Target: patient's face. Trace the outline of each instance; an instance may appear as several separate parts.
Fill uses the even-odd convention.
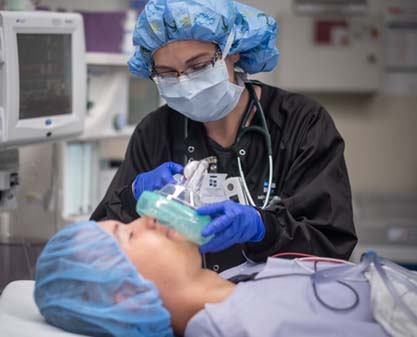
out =
[[[197,246],[183,237],[175,231],[165,226],[160,224],[154,219],[144,217],[138,219],[131,223],[126,225],[116,221],[107,221],[98,223],[114,237],[119,244],[121,248],[144,277],[155,282],[159,288],[175,277],[192,277],[193,273],[198,272],[201,268],[201,258]]]

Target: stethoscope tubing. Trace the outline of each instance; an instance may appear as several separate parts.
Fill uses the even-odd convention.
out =
[[[265,114],[251,82],[246,82],[245,85],[249,92],[252,101],[250,103],[240,126],[236,140],[238,144],[243,137],[250,131],[260,133],[264,138],[267,151],[269,171],[268,178],[268,187],[264,202],[261,209],[265,209],[268,205],[272,189],[273,171],[272,143],[265,116]],[[253,199],[249,190],[243,170],[240,155],[237,158],[239,173],[246,196],[251,206],[256,207],[257,206]],[[262,126],[245,126],[252,110],[254,103],[256,107],[256,111],[260,114]]]

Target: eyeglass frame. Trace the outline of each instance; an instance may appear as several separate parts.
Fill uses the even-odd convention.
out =
[[[222,57],[222,52],[220,48],[221,47],[216,46],[216,50],[214,55],[211,59],[211,60],[205,62],[201,62],[193,65],[180,72],[176,70],[170,71],[165,72],[168,73],[176,73],[176,76],[165,76],[167,77],[160,76],[161,74],[156,71],[154,62],[152,60],[152,66],[151,73],[149,78],[153,80],[154,79],[159,77],[164,78],[178,78],[183,75],[187,76],[193,74],[191,73],[196,72],[200,70],[190,71],[192,72],[187,73],[190,69],[191,68],[200,65],[206,64],[205,66],[200,69],[206,68],[206,67],[211,64],[214,68],[215,63]]]

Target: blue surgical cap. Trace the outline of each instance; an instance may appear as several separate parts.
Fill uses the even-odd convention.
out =
[[[170,323],[170,314],[162,305],[157,289],[152,283],[142,278],[130,261],[122,251],[113,237],[94,222],[82,222],[65,227],[51,238],[39,257],[36,267],[36,283],[34,295],[36,304],[48,323],[74,333],[96,336],[151,337],[172,337],[173,333]]]
[[[135,55],[129,60],[129,68],[130,72],[146,79],[150,76],[152,68],[152,55],[156,50],[172,41],[179,40],[199,40],[217,43],[223,51],[230,33],[234,32],[234,38],[230,54],[240,53],[241,57],[237,65],[246,72],[250,74],[261,72],[271,71],[278,63],[279,53],[276,45],[277,29],[277,23],[272,17],[252,7],[230,0],[150,0],[138,18],[133,37],[133,43],[136,47]]]

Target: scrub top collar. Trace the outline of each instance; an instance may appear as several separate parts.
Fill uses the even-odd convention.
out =
[[[196,160],[200,160],[208,157],[212,155],[209,151],[208,139],[206,130],[203,123],[194,121],[189,119],[184,119],[186,126],[189,129],[183,134],[187,136],[186,137],[184,142],[185,148],[185,153],[188,161]]]

